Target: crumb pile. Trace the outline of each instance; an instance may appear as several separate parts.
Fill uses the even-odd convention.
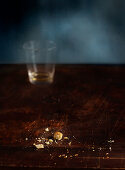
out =
[[[42,149],[46,147],[55,146],[59,145],[58,146],[65,144],[68,144],[68,146],[71,146],[71,141],[69,141],[69,137],[66,136],[62,133],[64,132],[59,131],[55,131],[47,127],[43,130],[45,131],[43,133],[40,137],[36,138],[35,137],[35,142],[33,144],[36,148],[37,149]],[[24,139],[27,140],[28,140],[28,138]]]

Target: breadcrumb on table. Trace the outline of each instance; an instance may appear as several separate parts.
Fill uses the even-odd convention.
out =
[[[59,140],[61,140],[63,136],[64,135],[60,132],[55,132],[54,135],[54,139]]]

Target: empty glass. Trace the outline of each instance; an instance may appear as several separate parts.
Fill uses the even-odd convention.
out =
[[[29,81],[34,84],[48,83],[52,83],[54,79],[55,68],[55,64],[53,64],[53,62],[55,55],[56,47],[54,42],[52,41],[29,41],[29,42],[24,44],[24,48],[26,53],[27,63],[27,67],[28,71]]]

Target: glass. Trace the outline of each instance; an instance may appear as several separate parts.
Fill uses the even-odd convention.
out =
[[[53,60],[55,56],[56,47],[54,42],[52,41],[42,41],[44,42],[38,41],[30,41],[27,43],[25,43],[23,47],[24,47],[26,54],[27,61],[27,65],[29,80],[32,84],[50,83],[52,83],[54,79],[55,68],[55,64],[53,64]]]

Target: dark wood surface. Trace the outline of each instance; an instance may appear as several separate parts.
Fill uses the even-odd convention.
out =
[[[26,65],[0,65],[0,167],[31,167],[54,168],[111,168],[125,168],[125,66],[84,65],[60,65],[56,66],[56,70],[54,83],[49,85],[33,85],[29,83],[27,74]],[[44,149],[37,149],[34,145],[44,143],[38,141],[38,138],[49,138],[53,139],[53,144],[44,144]],[[53,135],[57,130],[64,134],[62,140],[56,142],[53,138]],[[45,128],[49,128],[49,132],[45,132]],[[68,137],[68,139],[64,139],[64,137]]]

